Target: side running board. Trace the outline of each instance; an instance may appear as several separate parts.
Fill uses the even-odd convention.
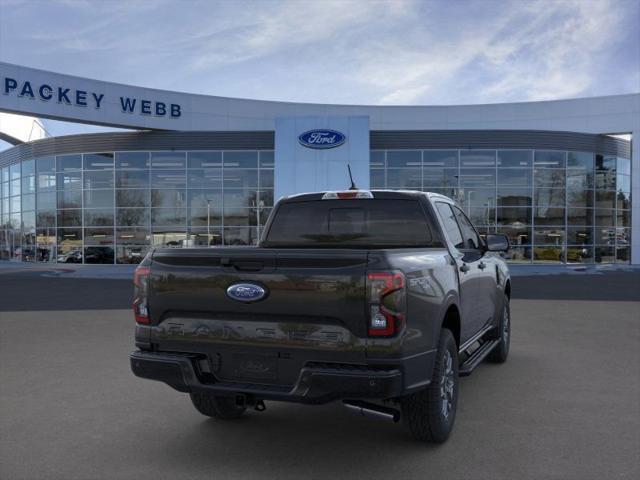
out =
[[[463,363],[459,367],[459,376],[469,376],[473,371],[499,343],[500,339],[494,340],[487,340],[469,355]]]

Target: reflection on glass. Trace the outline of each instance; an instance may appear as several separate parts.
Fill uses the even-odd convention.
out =
[[[537,168],[533,170],[534,182],[534,186],[537,188],[541,187],[550,188],[558,188],[556,189],[564,188],[566,184],[565,170],[553,169],[545,169]]]
[[[442,151],[434,150],[425,150],[423,153],[423,165],[426,169],[435,168],[452,168],[457,171],[458,165],[458,154],[457,150],[446,150]]]
[[[197,152],[187,152],[187,164],[189,169],[202,169],[215,167],[220,168],[222,165],[222,152],[218,151],[201,151]]]
[[[186,206],[186,191],[183,189],[173,189],[167,188],[165,189],[155,189],[151,190],[151,207],[177,208],[181,208]]]
[[[532,206],[532,194],[530,189],[526,189],[502,187],[498,186],[498,206]]]
[[[530,169],[500,168],[497,172],[498,185],[503,186],[511,185],[518,186],[530,186],[532,182],[532,170]]]
[[[593,153],[587,152],[573,152],[571,151],[567,153],[567,168],[569,169],[578,168],[587,170],[592,171],[594,167],[594,157]]]
[[[229,169],[225,168],[223,172],[223,183],[225,188],[230,187],[228,188],[258,187],[258,173],[257,169],[250,170],[244,169]]]
[[[86,170],[98,170],[113,169],[114,163],[113,153],[95,153],[91,154],[83,154],[83,168]]]
[[[434,168],[423,169],[423,189],[437,188],[436,189],[448,187],[455,188],[458,186],[458,169],[444,168],[434,167]]]
[[[566,253],[566,259],[567,263],[593,263],[594,259],[594,252],[592,247],[582,246],[568,246]]]
[[[563,225],[565,222],[565,207],[534,207],[534,225]]]
[[[84,241],[85,245],[107,246],[113,244],[114,238],[114,231],[113,227],[104,227],[100,228],[84,228]]]
[[[509,239],[509,243],[511,246],[530,245],[532,237],[532,231],[531,226],[517,222],[511,223],[513,224],[498,227],[497,232],[498,233],[506,235]]]
[[[623,247],[617,247],[616,250],[616,263],[629,263],[630,259],[630,249],[627,245]]]
[[[223,154],[223,164],[225,168],[258,168],[258,153],[254,151],[241,151],[237,152],[231,151],[225,151]]]
[[[272,151],[260,151],[259,154],[260,167],[263,168],[274,168],[274,152]]]
[[[537,246],[533,248],[533,259],[535,263],[560,263],[564,262],[564,251],[563,247],[549,246]]]
[[[84,211],[84,226],[109,226],[114,225],[114,213],[113,209],[89,209],[87,207]]]
[[[116,247],[116,263],[121,264],[138,264],[142,261],[149,250],[149,247],[145,245],[122,245],[118,244]]]
[[[609,245],[613,246],[616,242],[616,227],[595,226],[595,243],[601,245]]]
[[[82,190],[71,190],[69,191],[58,191],[58,208],[82,208]],[[40,192],[38,195],[38,205],[41,201],[48,202],[52,199],[55,200],[55,192],[44,193]],[[55,208],[55,202],[54,203]]]
[[[595,209],[595,225],[600,226],[611,226],[611,227],[615,226],[615,211],[613,210],[599,209]]]
[[[84,248],[84,263],[89,264],[110,264],[114,263],[114,250],[112,246],[91,246]]]
[[[578,245],[593,244],[593,227],[569,227],[567,230],[567,244],[572,245]]]
[[[149,245],[151,237],[150,232],[148,228],[116,228],[116,241],[118,245]]]
[[[495,167],[496,163],[496,152],[493,150],[474,150],[468,151],[460,150],[460,168],[469,167]]]
[[[615,248],[611,246],[595,246],[595,263],[615,263]]]
[[[55,170],[55,157],[45,157],[41,158],[36,158],[36,173],[53,173]],[[10,167],[10,171],[11,179],[17,178],[20,173],[20,164],[15,164]],[[17,177],[14,173],[14,170],[17,174]]]
[[[498,167],[531,167],[532,163],[532,151],[526,150],[499,150],[497,153]]]
[[[149,185],[149,172],[146,170],[124,170],[120,171],[116,171],[116,188],[147,188]]]
[[[189,208],[189,225],[194,226],[208,226],[206,225],[215,226],[222,225],[222,207],[214,208],[212,206],[209,208],[205,207]]]
[[[580,225],[589,226],[594,224],[594,214],[593,209],[575,208],[567,208],[567,221],[568,225]]]
[[[112,189],[114,185],[114,174],[112,170],[100,170],[96,171],[84,171],[84,189],[104,189],[108,188]]]
[[[617,220],[616,225],[619,227],[630,227],[631,225],[631,211],[629,210],[618,210],[616,214],[617,214]]]
[[[70,170],[82,170],[82,155],[78,154],[73,155],[65,155],[56,157],[57,171],[62,172]]]
[[[527,207],[502,207],[497,209],[497,221],[498,225],[512,226],[517,225],[526,225],[531,223],[532,209]]]
[[[68,171],[68,172],[57,173],[57,186],[58,190],[68,190],[81,189],[83,184],[82,183],[82,171]]]
[[[151,185],[155,188],[185,188],[186,184],[186,174],[184,170],[158,170],[154,171],[151,171]]]
[[[471,188],[459,188],[457,198],[461,205],[465,206],[470,205],[485,206],[489,208],[494,207],[496,204],[495,189]]]
[[[564,168],[566,164],[566,152],[556,151],[546,151],[536,150],[534,157],[534,167],[541,169],[550,168]]]
[[[420,151],[408,150],[404,150],[394,151],[392,150],[387,152],[387,168],[412,168],[421,167],[422,161]]]
[[[461,188],[466,187],[495,187],[496,183],[496,173],[495,169],[479,168],[461,168],[459,176],[459,184]]]
[[[82,209],[69,209],[67,210],[58,210],[57,215],[57,227],[67,227],[82,226]]]
[[[186,208],[151,208],[151,221],[153,226],[167,226],[186,227]]]
[[[544,228],[534,228],[534,245],[547,245],[562,246],[565,242],[566,231],[562,228],[551,228],[548,227]]]
[[[118,207],[148,207],[150,204],[150,194],[149,190],[132,190],[116,190],[116,203]]]
[[[274,170],[261,170],[259,174],[260,178],[259,179],[259,188],[274,188]]]
[[[145,169],[149,167],[149,152],[117,152],[115,158],[115,165],[117,169]]]
[[[164,168],[169,169],[184,169],[186,165],[186,156],[185,152],[151,152],[150,163],[152,168],[156,169],[160,169]]]
[[[189,246],[194,247],[218,246],[222,244],[222,230],[219,228],[191,228],[189,234]]]
[[[385,188],[385,171],[382,169],[371,169],[370,172],[370,188],[375,189],[381,189]]]
[[[592,208],[594,205],[594,192],[591,190],[587,190],[579,188],[567,188],[567,206],[570,208]]]
[[[401,169],[397,168],[389,168],[387,171],[387,186],[390,188],[414,188],[418,189],[422,188],[422,170],[419,168],[405,168]]]
[[[187,174],[188,176],[188,188],[222,188],[222,168],[209,168],[207,169],[201,169],[189,170]]]
[[[256,228],[247,227],[243,228],[239,227],[231,227],[229,228],[224,228],[223,237],[224,245],[240,246],[249,245],[253,245],[257,243],[258,237]]]
[[[187,235],[185,230],[181,228],[172,229],[166,228],[160,228],[154,227],[152,231],[152,245],[160,247],[184,247],[187,243]]]
[[[112,188],[108,190],[84,190],[84,208],[114,208],[114,192]]]
[[[116,224],[120,226],[148,226],[150,223],[150,210],[146,208],[118,208],[116,211]]]

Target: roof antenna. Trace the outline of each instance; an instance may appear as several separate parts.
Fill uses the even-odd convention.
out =
[[[354,182],[350,166],[350,164],[347,164],[351,185],[349,189],[350,190],[358,190],[358,189]]]

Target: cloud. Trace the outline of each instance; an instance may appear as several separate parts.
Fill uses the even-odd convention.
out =
[[[126,83],[216,95],[325,103],[405,104],[447,104],[537,100],[638,91],[640,87],[640,40],[637,25],[640,20],[640,3],[636,0],[484,1],[415,1],[411,0],[365,1],[336,0],[316,1],[185,1],[36,2],[0,0],[0,59],[56,71]]]

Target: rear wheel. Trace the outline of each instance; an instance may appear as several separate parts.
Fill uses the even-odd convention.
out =
[[[510,314],[509,297],[505,295],[504,300],[503,312],[499,323],[497,332],[498,334],[499,343],[490,353],[487,358],[490,362],[497,363],[504,363],[507,359],[510,347],[511,327]]]
[[[218,396],[200,393],[191,393],[190,396],[192,402],[195,408],[203,415],[219,419],[235,419],[241,417],[245,411],[246,407],[237,406],[234,397]]]
[[[402,398],[401,403],[403,418],[412,435],[416,440],[438,443],[444,442],[452,430],[455,418],[458,394],[458,363],[457,346],[452,333],[447,329],[442,329],[439,341],[436,359],[431,384],[425,389]]]

